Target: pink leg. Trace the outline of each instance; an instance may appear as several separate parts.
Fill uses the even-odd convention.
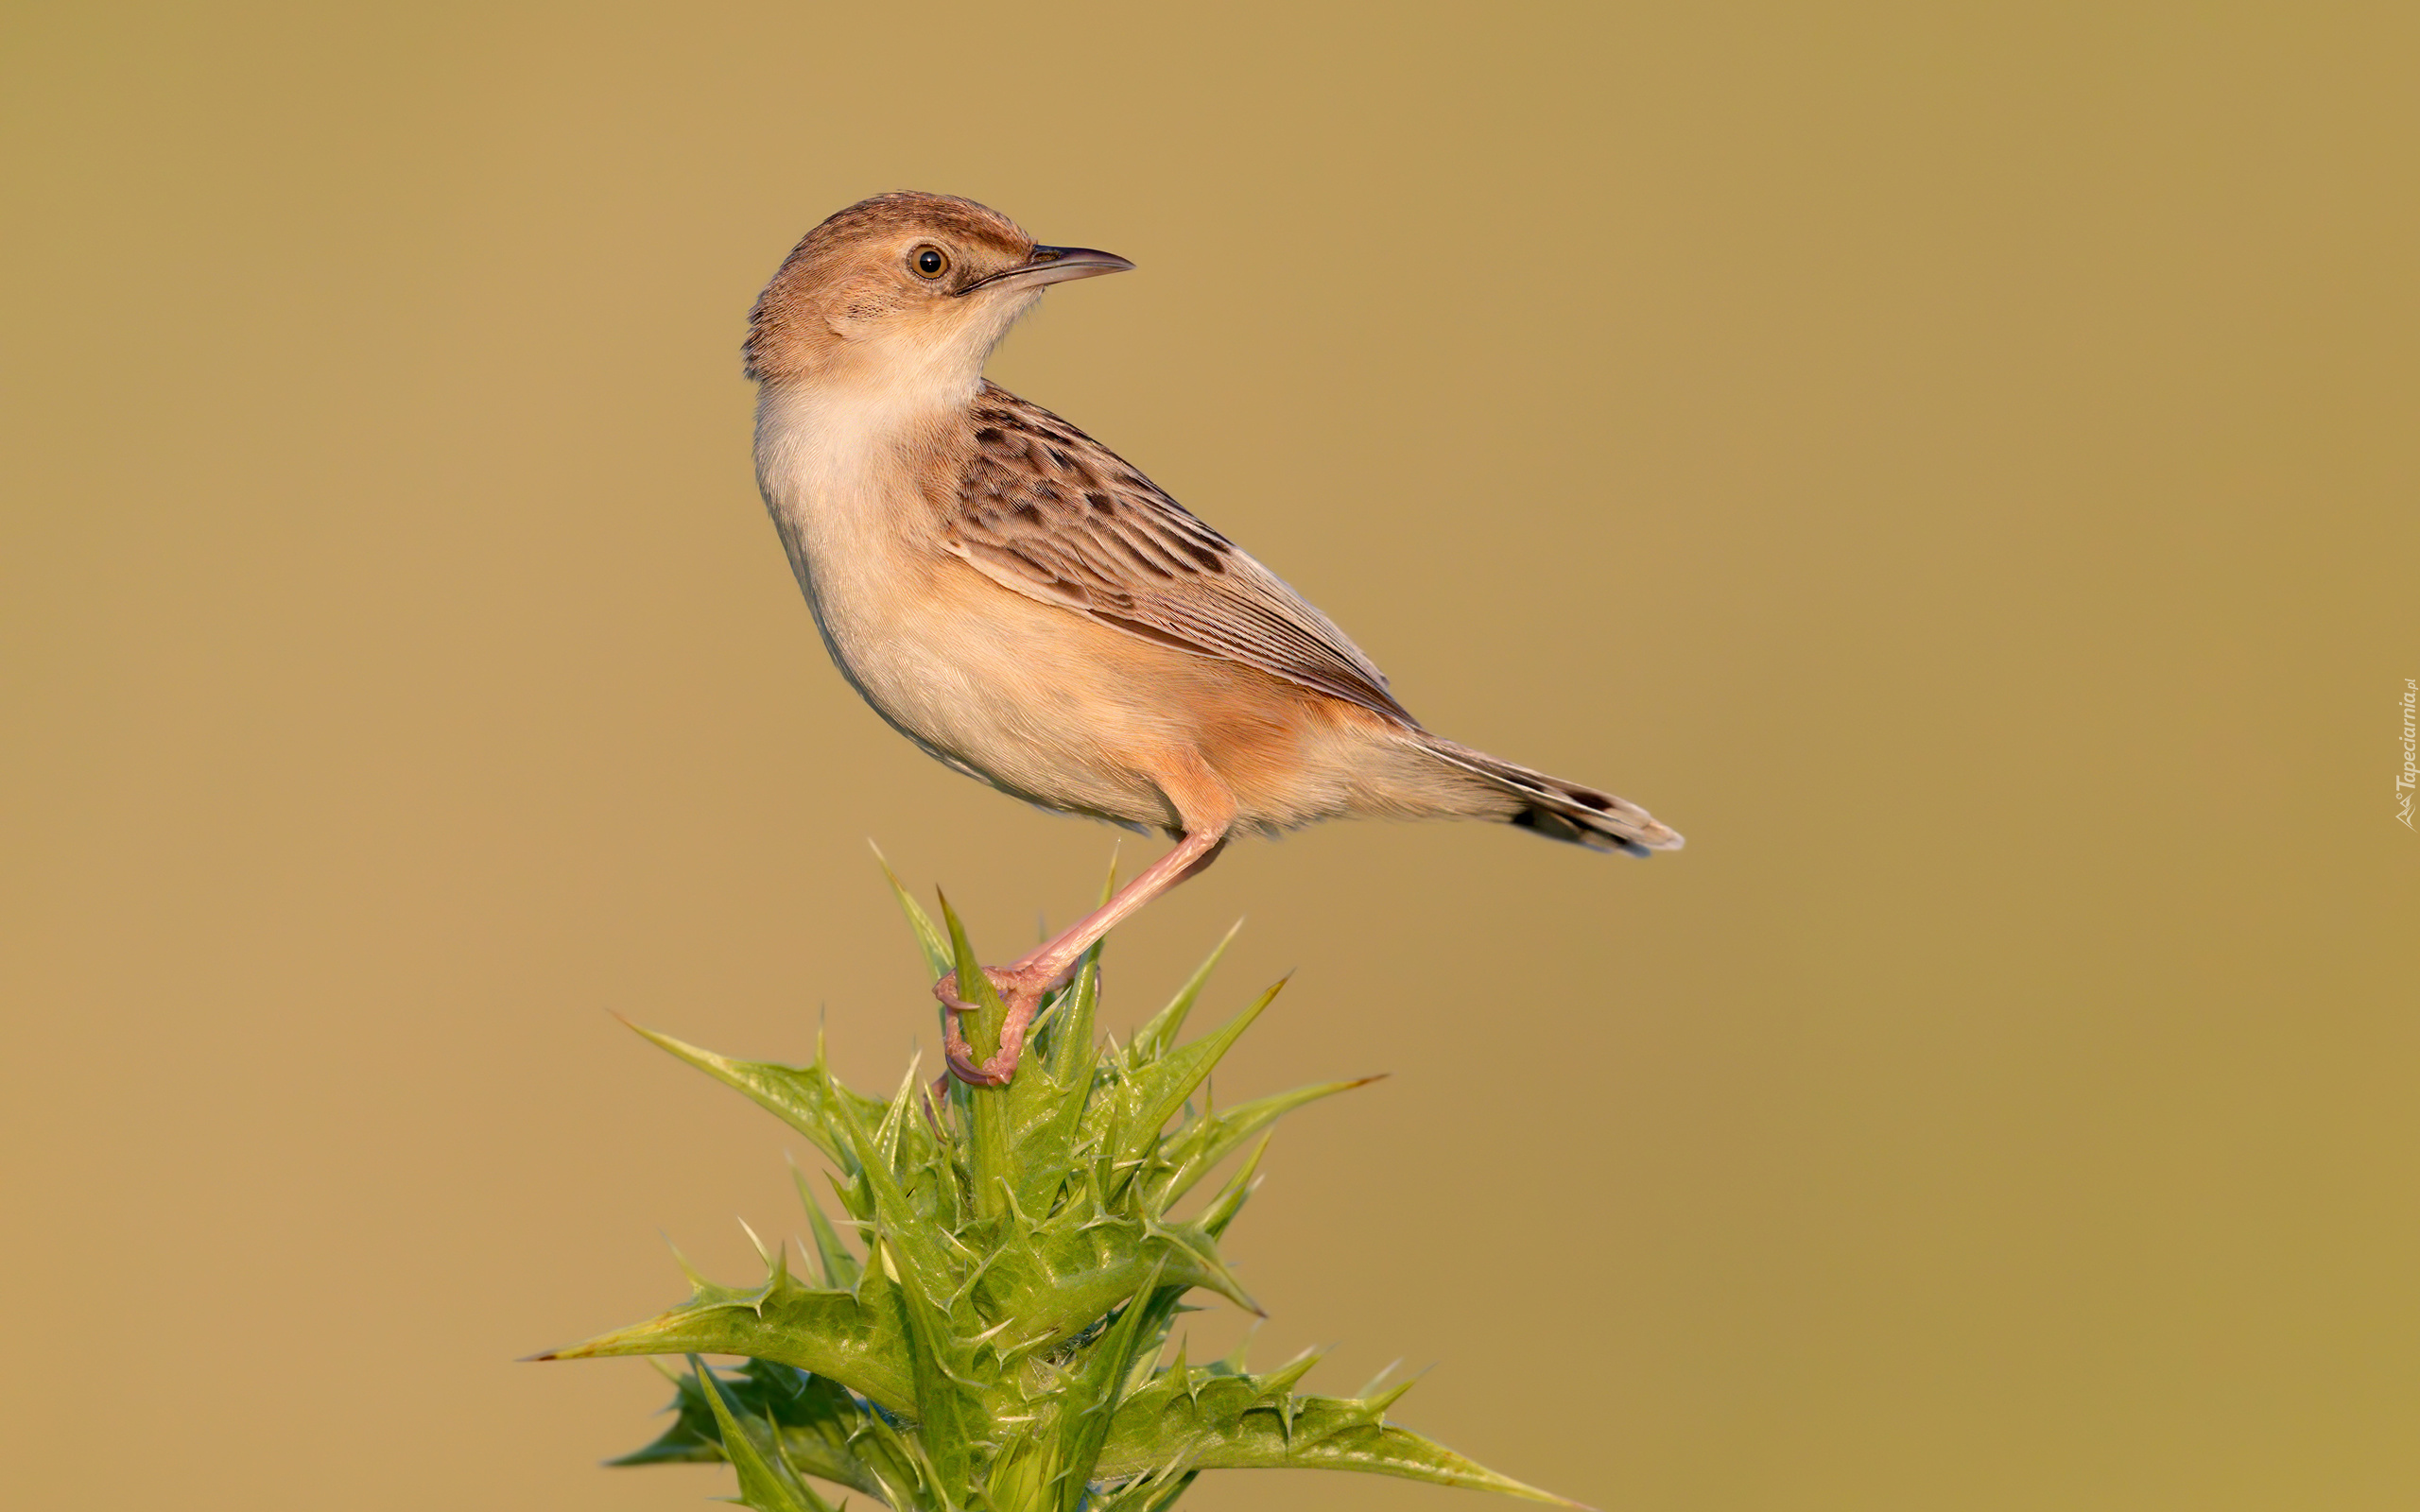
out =
[[[945,1052],[953,1073],[973,1085],[1000,1086],[1011,1080],[1021,1055],[1025,1034],[1046,990],[1067,974],[1095,942],[1163,892],[1206,868],[1227,842],[1226,824],[1189,829],[1175,848],[1113,896],[1105,905],[1073,924],[1068,930],[1008,967],[984,969],[1008,1009],[996,1054],[977,1066],[954,1016],[974,1007],[957,995],[955,971],[934,984],[934,994],[952,1013],[945,1030]]]

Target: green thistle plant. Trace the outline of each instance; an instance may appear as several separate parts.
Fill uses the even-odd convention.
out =
[[[889,1103],[844,1088],[818,1058],[805,1068],[733,1060],[642,1029],[647,1039],[748,1095],[812,1142],[834,1165],[829,1184],[867,1253],[858,1259],[799,1177],[814,1246],[808,1276],[792,1273],[786,1246],[764,1255],[769,1274],[755,1288],[718,1287],[691,1272],[692,1298],[656,1318],[539,1358],[684,1354],[670,1429],[616,1465],[728,1460],[736,1470],[741,1503],[763,1512],[821,1512],[833,1506],[809,1479],[855,1489],[905,1512],[1162,1512],[1206,1469],[1280,1467],[1358,1470],[1576,1505],[1495,1473],[1385,1418],[1410,1383],[1340,1399],[1296,1392],[1316,1353],[1256,1375],[1242,1361],[1158,1363],[1185,1293],[1197,1287],[1259,1312],[1219,1253],[1219,1241],[1253,1190],[1270,1125],[1291,1109],[1376,1078],[1315,1085],[1217,1111],[1190,1101],[1218,1061],[1278,992],[1274,986],[1219,1030],[1181,1044],[1177,1040],[1226,942],[1124,1048],[1098,1043],[1098,947],[1038,1014],[1031,1053],[1008,1087],[932,1089],[914,1068]],[[970,1035],[979,1057],[995,1045],[1003,1011],[945,899],[943,933],[891,878],[934,977],[955,966],[959,983],[981,984]],[[1194,1217],[1176,1219],[1175,1205],[1257,1135],[1260,1143]],[[745,1357],[736,1371],[708,1366],[704,1354]]]

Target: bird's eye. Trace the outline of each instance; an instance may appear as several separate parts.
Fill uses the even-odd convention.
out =
[[[940,249],[928,245],[918,249],[911,256],[911,266],[918,275],[928,280],[940,278],[949,267],[949,260]]]

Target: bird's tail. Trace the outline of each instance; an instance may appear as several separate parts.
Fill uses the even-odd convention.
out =
[[[1620,850],[1643,857],[1656,850],[1681,850],[1685,838],[1637,805],[1620,798],[1543,774],[1432,735],[1421,742],[1429,754],[1487,784],[1501,800],[1500,812],[1492,804],[1488,816],[1554,839],[1603,850]]]

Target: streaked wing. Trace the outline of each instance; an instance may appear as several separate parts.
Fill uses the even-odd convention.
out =
[[[995,581],[1027,595],[1075,610],[1132,634],[1248,665],[1409,724],[1412,717],[1391,696],[1385,678],[1343,632],[1270,572],[1175,502],[1116,455],[1055,415],[986,382],[976,410],[977,450],[962,474],[946,529],[950,548]]]

